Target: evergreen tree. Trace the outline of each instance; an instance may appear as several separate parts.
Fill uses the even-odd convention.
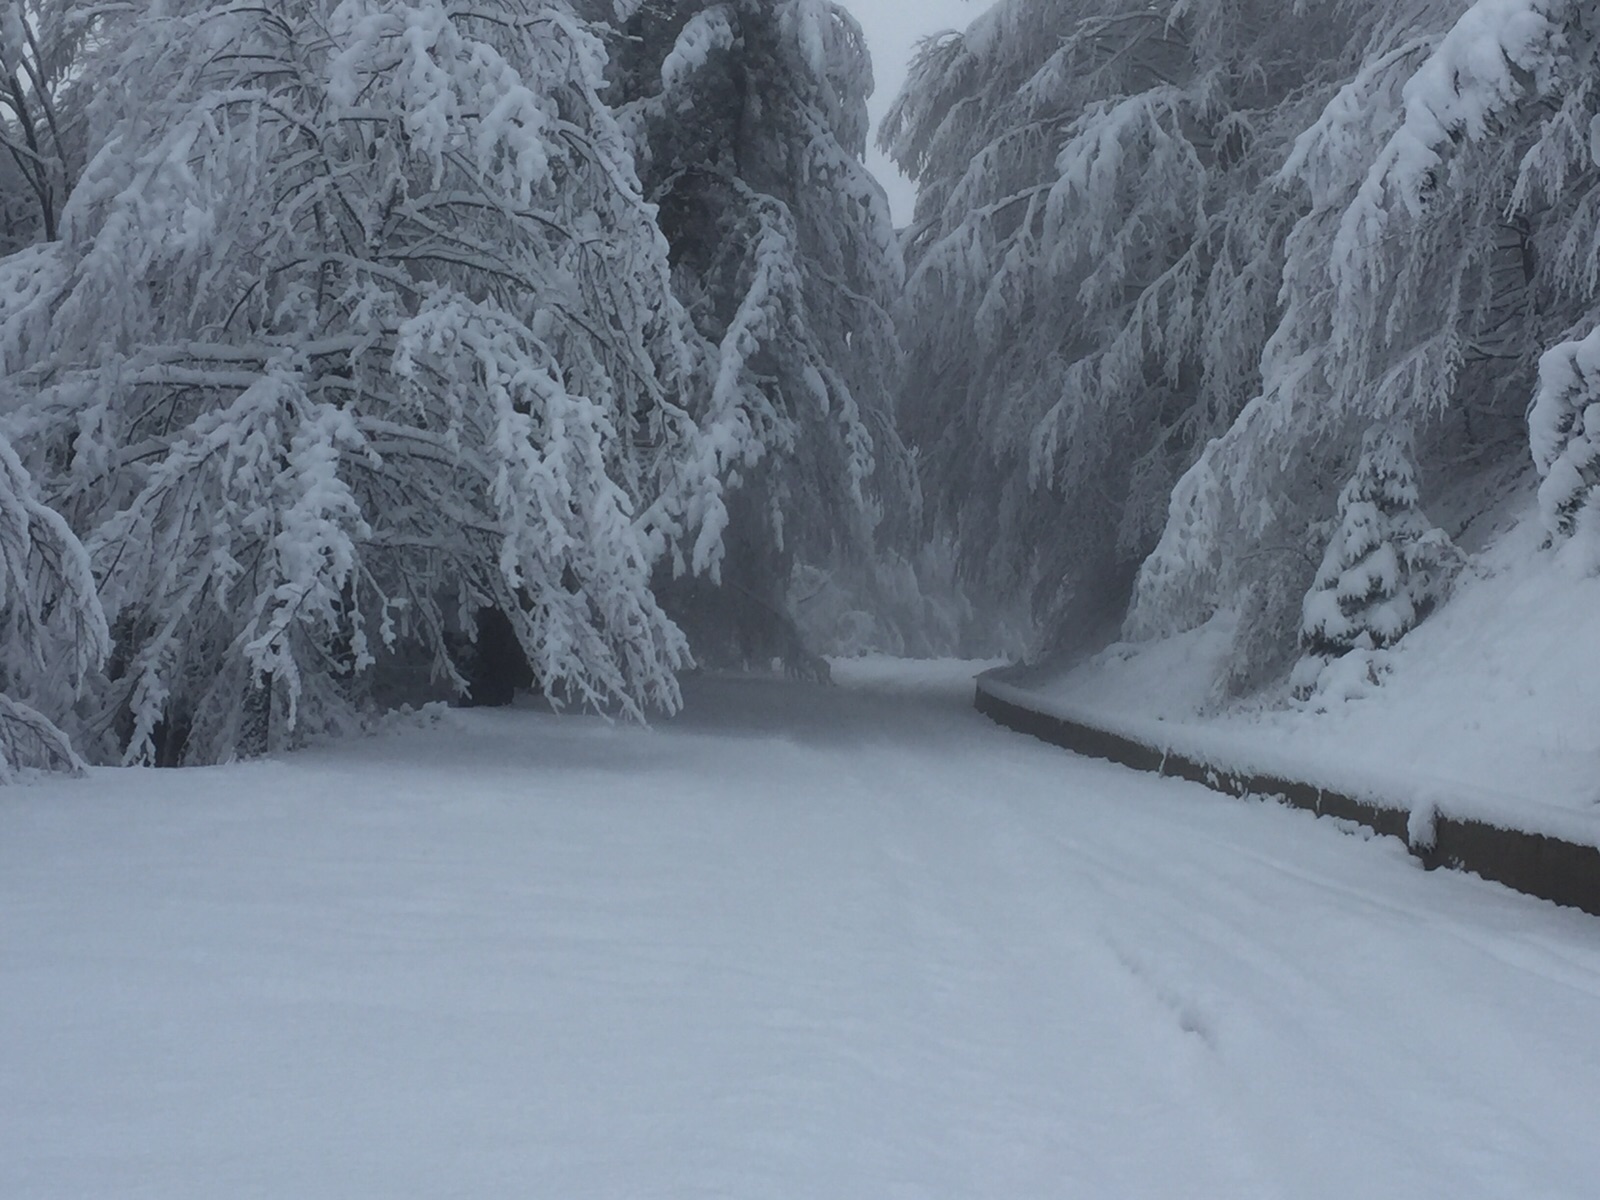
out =
[[[1301,644],[1306,656],[1295,673],[1297,690],[1309,692],[1321,667],[1355,649],[1388,649],[1425,617],[1440,600],[1453,552],[1447,537],[1427,520],[1420,508],[1408,437],[1389,424],[1367,431],[1353,476],[1339,495],[1335,530],[1302,610]]]
[[[1588,134],[1597,109],[1593,9],[1563,0],[1417,3],[1353,6],[1356,35],[1341,54],[1345,80],[1289,150],[1275,181],[1308,205],[1285,241],[1281,315],[1262,353],[1260,387],[1225,434],[1212,440],[1175,489],[1163,538],[1142,568],[1128,631],[1141,637],[1186,628],[1260,590],[1272,548],[1302,544],[1336,478],[1334,470],[1371,423],[1395,420],[1418,430],[1417,451],[1425,462],[1502,462],[1526,454],[1519,427],[1540,350],[1589,314],[1596,288],[1597,181]],[[1289,570],[1275,576],[1253,619],[1259,658],[1282,644],[1305,581]]]
[[[643,0],[622,27],[613,75],[641,160],[641,175],[671,249],[675,287],[699,334],[700,378],[682,400],[707,430],[719,477],[727,478],[729,520],[721,563],[708,564],[703,550],[718,531],[711,527],[692,561],[677,560],[663,591],[702,659],[751,661],[778,657],[807,674],[826,669],[801,643],[789,604],[790,580],[798,560],[826,566],[867,557],[885,504],[904,518],[916,503],[911,474],[895,433],[891,405],[899,354],[890,309],[901,285],[900,260],[884,194],[863,165],[871,66],[858,24],[830,0],[732,0],[722,3]]]
[[[1236,0],[1050,2],[1003,0],[965,32],[927,45],[885,130],[892,153],[923,185],[909,246],[907,433],[924,455],[930,499],[945,525],[958,531],[968,568],[1004,590],[1034,589],[1043,616],[1074,598],[1078,612],[1051,622],[1070,631],[1120,609],[1134,580],[1123,633],[1137,639],[1194,627],[1225,608],[1240,616],[1231,683],[1250,687],[1289,665],[1314,562],[1315,533],[1367,428],[1391,420],[1416,431],[1421,460],[1491,465],[1524,453],[1521,416],[1541,350],[1591,329],[1600,264],[1600,195],[1591,132],[1600,109],[1594,7],[1571,0],[1413,0],[1284,6]]]
[[[1577,537],[1591,569],[1600,567],[1600,330],[1553,348],[1541,359],[1538,390],[1528,415],[1534,462],[1542,479],[1539,496],[1545,523],[1553,541]]]

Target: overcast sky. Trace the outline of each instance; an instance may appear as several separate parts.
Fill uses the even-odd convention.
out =
[[[914,45],[919,38],[948,29],[962,29],[988,7],[988,0],[842,0],[845,6],[861,21],[872,51],[877,88],[870,107],[875,124],[901,89]],[[887,159],[874,148],[869,150],[868,162],[887,189],[897,224],[909,222],[915,192],[910,182],[899,176]]]

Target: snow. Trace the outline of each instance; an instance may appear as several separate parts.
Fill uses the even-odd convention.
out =
[[[1008,697],[1239,769],[1274,773],[1406,807],[1436,803],[1442,811],[1595,844],[1600,838],[1600,732],[1593,720],[1600,698],[1591,649],[1600,645],[1600,579],[1585,571],[1582,555],[1544,549],[1545,532],[1534,501],[1524,493],[1497,517],[1503,528],[1469,564],[1449,601],[1387,651],[1356,653],[1336,663],[1311,701],[1297,705],[1277,694],[1229,704],[1220,693],[1236,623],[1228,612],[1190,633],[1150,642],[1117,644],[1067,672],[1015,680]]]
[[[1591,1196],[1600,1160],[1592,1119],[1600,1107],[1600,938],[1593,920],[1464,876],[1418,871],[1395,840],[1347,836],[1328,823],[1077,758],[983,722],[970,710],[972,664],[899,665],[872,660],[839,664],[839,689],[755,679],[690,679],[683,716],[652,730],[523,710],[460,712],[268,762],[181,771],[112,770],[0,792],[0,1191],[9,1200],[71,1196],[395,1198],[452,1196],[757,1197],[1486,1198]]]
[[[1408,194],[1415,195],[1421,186],[1421,177],[1440,161],[1435,149],[1457,135],[1476,141],[1492,134],[1495,120],[1548,65],[1563,43],[1558,4],[1550,0],[1477,0],[1447,33],[1435,51],[1404,87],[1405,121],[1395,140],[1396,173],[1404,179]]]
[[[1356,199],[1344,215],[1333,248],[1334,268],[1348,299],[1358,298],[1355,276],[1360,268],[1372,269],[1370,252],[1386,235],[1389,216],[1387,197],[1392,188],[1414,214],[1421,214],[1443,158],[1442,148],[1458,140],[1479,141],[1495,133],[1499,119],[1532,84],[1549,85],[1548,74],[1564,40],[1552,0],[1475,0],[1440,41],[1435,50],[1403,87],[1403,121],[1371,167]]]
[[[725,10],[713,8],[695,14],[686,22],[672,50],[663,61],[661,72],[662,87],[669,92],[685,86],[690,78],[704,68],[713,53],[730,50],[735,43],[735,33]]]
[[[1583,513],[1593,508],[1589,479],[1593,472],[1600,432],[1600,406],[1590,401],[1600,380],[1600,329],[1581,339],[1562,343],[1547,351],[1540,359],[1538,387],[1528,413],[1529,439],[1535,465],[1544,479],[1539,491],[1546,529],[1562,535],[1577,532],[1593,566],[1596,546],[1581,527]]]

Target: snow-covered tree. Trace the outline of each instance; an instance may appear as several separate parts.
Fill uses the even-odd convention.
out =
[[[843,7],[828,0],[729,0],[725,2],[644,0],[621,27],[613,75],[639,154],[644,185],[671,247],[675,284],[700,336],[702,383],[685,402],[706,428],[728,490],[727,555],[714,577],[664,585],[701,656],[753,659],[796,656],[795,626],[787,598],[796,561],[831,566],[842,557],[864,557],[885,506],[904,520],[916,503],[910,472],[895,432],[891,408],[899,354],[890,310],[901,287],[900,258],[884,194],[863,164],[872,69],[861,30]]]
[[[82,766],[67,737],[45,712],[65,713],[85,673],[98,667],[108,651],[108,632],[85,550],[60,516],[37,500],[30,477],[6,440],[0,436],[0,783],[9,782],[21,768],[76,770]]]
[[[983,576],[1009,590],[1097,594],[1111,611],[1141,559],[1124,634],[1141,638],[1193,627],[1225,608],[1240,614],[1235,677],[1252,682],[1288,664],[1315,563],[1316,534],[1368,427],[1389,420],[1412,429],[1425,473],[1521,455],[1523,409],[1542,350],[1592,330],[1600,271],[1600,190],[1592,135],[1600,108],[1596,10],[1578,0],[1347,0],[1335,5],[1253,3],[1248,0],[1002,1],[964,33],[928,44],[885,131],[891,151],[923,186],[909,245],[907,431],[925,457],[930,499]],[[1542,401],[1543,443],[1565,446],[1588,401],[1556,379]],[[1538,451],[1561,489],[1572,480],[1559,451]]]
[[[1034,590],[1053,637],[1120,612],[1135,569],[1160,528],[1172,484],[1206,438],[1222,431],[1255,387],[1259,351],[1275,318],[1283,241],[1298,211],[1291,197],[1263,185],[1315,107],[1321,81],[1319,48],[1344,38],[1343,6],[1307,6],[1285,21],[1282,4],[1251,0],[1189,2],[1002,0],[965,32],[927,43],[883,132],[887,149],[921,184],[916,219],[907,237],[910,277],[904,322],[910,368],[903,403],[907,432],[924,456],[929,502],[959,535],[970,569],[1001,590]]]
[[[1527,394],[1541,350],[1590,312],[1597,280],[1595,172],[1589,142],[1597,106],[1593,7],[1561,0],[1417,0],[1406,4],[1349,6],[1357,35],[1340,54],[1344,81],[1285,156],[1274,183],[1307,205],[1286,240],[1281,292],[1283,311],[1261,355],[1260,388],[1225,434],[1213,440],[1175,488],[1162,540],[1143,568],[1128,628],[1139,636],[1195,625],[1261,585],[1260,564],[1273,547],[1301,544],[1338,481],[1335,469],[1372,422],[1397,421],[1416,430],[1422,463],[1497,462],[1526,452],[1518,436]],[[1289,571],[1276,581],[1260,618],[1274,627],[1257,644],[1283,645],[1303,584]]]
[[[1557,345],[1545,354],[1540,362],[1539,385],[1529,414],[1530,436],[1534,460],[1542,480],[1539,492],[1542,514],[1552,538],[1565,539],[1578,534],[1590,561],[1600,567],[1600,330],[1583,338]]]
[[[85,68],[104,88],[91,159],[64,211],[60,241],[0,265],[0,351],[7,365],[0,411],[49,497],[89,545],[116,641],[80,741],[97,753],[131,760],[214,761],[338,726],[358,703],[364,670],[388,653],[418,655],[459,686],[447,636],[492,606],[508,616],[531,665],[552,695],[634,712],[673,704],[686,646],[649,586],[657,559],[687,539],[699,567],[715,565],[725,515],[714,453],[679,400],[696,366],[685,316],[672,294],[665,244],[640,193],[629,144],[601,97],[606,59],[599,37],[560,0],[504,0],[489,6],[440,0],[291,0],[282,4],[170,2],[149,6]]]
[[[1301,644],[1306,656],[1295,675],[1301,690],[1309,690],[1323,665],[1356,649],[1385,649],[1395,644],[1437,605],[1448,582],[1453,550],[1447,537],[1430,523],[1420,508],[1409,435],[1389,424],[1368,430],[1352,477],[1340,493],[1334,530],[1313,585],[1302,604]]]
[[[0,0],[0,257],[39,239],[52,240],[58,235],[61,213],[82,163],[85,135],[79,58],[90,39],[110,37],[125,16],[121,7],[80,0]]]

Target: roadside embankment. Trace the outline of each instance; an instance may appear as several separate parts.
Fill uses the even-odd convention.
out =
[[[1563,811],[1529,807],[1532,828],[1517,828],[1490,814],[1497,808],[1464,788],[1454,794],[1401,795],[1376,778],[1362,778],[1354,771],[1341,781],[1319,771],[1316,778],[1303,778],[1277,755],[1209,745],[1204,731],[1176,724],[1107,720],[1036,695],[1007,680],[1006,670],[988,672],[977,680],[975,708],[997,723],[1080,754],[1108,760],[1130,768],[1188,780],[1230,795],[1270,799],[1321,815],[1356,822],[1381,834],[1400,838],[1427,868],[1447,867],[1468,871],[1531,895],[1600,915],[1600,851],[1589,823]]]

